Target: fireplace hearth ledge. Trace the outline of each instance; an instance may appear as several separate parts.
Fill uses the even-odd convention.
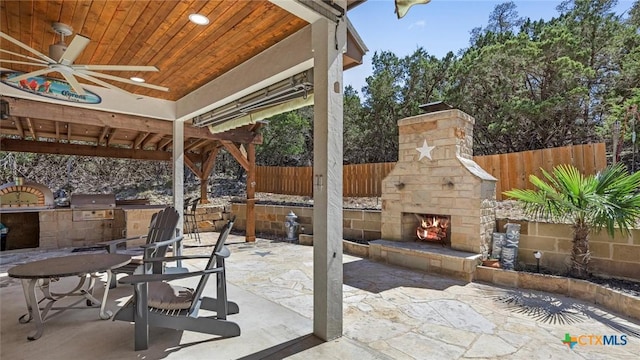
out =
[[[428,272],[441,274],[449,276],[465,281],[469,282],[473,280],[476,267],[481,259],[481,254],[471,253],[444,247],[439,244],[434,244],[419,242],[403,242],[384,240],[369,241],[369,256],[372,260]]]

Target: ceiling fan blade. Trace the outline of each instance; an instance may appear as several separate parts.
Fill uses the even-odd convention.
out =
[[[84,74],[76,71],[75,75],[85,79],[94,83],[110,89],[124,93],[131,96],[138,97],[140,96],[134,94],[115,86],[103,81],[89,75]]]
[[[91,71],[81,70],[75,70],[81,73],[89,75],[96,77],[112,80],[129,84],[145,87],[157,90],[164,91],[169,91],[168,88],[156,85],[136,82],[125,78],[100,73]]]
[[[71,86],[74,91],[79,95],[86,95],[86,91],[82,88],[82,86],[72,74],[69,74],[63,71],[60,71],[60,73],[66,80]]]
[[[14,82],[19,82],[19,81],[38,76],[53,72],[58,70],[51,68],[47,68],[45,69],[38,70],[13,77],[12,77],[7,80]]]
[[[85,48],[89,44],[90,40],[89,38],[79,34],[77,34],[64,52],[59,60],[60,63],[66,65],[71,65]]]
[[[122,65],[73,65],[72,67],[77,70],[86,70],[109,71],[152,71],[156,72],[159,71],[155,66],[144,66]]]
[[[21,42],[6,34],[2,32],[0,32],[0,37],[5,39],[26,50],[27,50],[41,58],[49,63],[56,63],[56,61],[45,55],[36,50]]]
[[[32,63],[21,61],[17,61],[2,59],[0,59],[0,63],[9,63],[27,65],[44,67],[48,67],[48,64]]]
[[[3,52],[12,55],[28,59],[32,61],[38,62],[43,64],[48,65],[49,63],[43,60],[28,56],[17,53],[2,49],[0,49],[0,52]]]

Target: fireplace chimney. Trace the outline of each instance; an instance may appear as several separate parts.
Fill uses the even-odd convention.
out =
[[[416,219],[427,214],[449,217],[450,246],[454,249],[476,253],[480,253],[482,248],[490,244],[495,225],[496,179],[473,161],[472,144],[474,119],[465,113],[440,102],[423,105],[423,110],[432,112],[399,120],[399,151],[398,162],[390,174],[383,180],[382,199],[382,239],[398,241],[416,241]]]

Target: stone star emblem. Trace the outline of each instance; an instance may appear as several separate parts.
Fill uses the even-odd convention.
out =
[[[431,153],[435,146],[428,146],[427,141],[426,139],[425,139],[422,147],[416,148],[416,149],[420,154],[419,159],[417,160],[421,161],[423,157],[427,157],[429,160],[433,160],[431,156]]]

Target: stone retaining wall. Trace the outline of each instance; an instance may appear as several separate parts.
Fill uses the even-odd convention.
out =
[[[631,317],[640,320],[640,298],[635,297],[588,281],[564,277],[512,271],[481,266],[477,266],[474,280],[491,283],[498,285],[522,289],[530,289],[560,294],[592,303],[600,305],[617,312]]]
[[[533,265],[537,262],[532,254],[536,251],[542,251],[541,265],[542,267],[562,272],[566,272],[570,265],[570,255],[572,247],[572,227],[567,224],[556,224],[537,222],[505,220],[499,220],[497,225],[500,232],[504,230],[503,225],[508,222],[521,224],[521,234],[518,253],[518,261]],[[598,234],[594,233],[590,235],[589,240],[591,255],[590,269],[595,274],[640,280],[640,229],[633,229],[630,236],[622,236],[618,231],[613,239],[603,230]]]
[[[198,205],[196,212],[196,219],[198,226],[198,230],[202,232],[220,231],[222,228],[231,217],[231,206],[215,205]],[[238,228],[237,220],[234,225],[234,229]],[[244,214],[244,215],[246,219],[246,214]]]
[[[309,235],[313,234],[313,207],[255,204],[256,224],[256,232],[276,236],[285,236],[284,222],[287,214],[292,210],[298,217],[297,222],[301,224],[301,229],[300,233]],[[380,239],[381,235],[380,228],[381,218],[381,214],[379,210],[361,210],[345,209],[343,212],[343,238],[350,240],[371,240]],[[236,222],[233,228],[242,230],[246,229],[246,205],[242,203],[232,203],[231,213],[236,216]]]

